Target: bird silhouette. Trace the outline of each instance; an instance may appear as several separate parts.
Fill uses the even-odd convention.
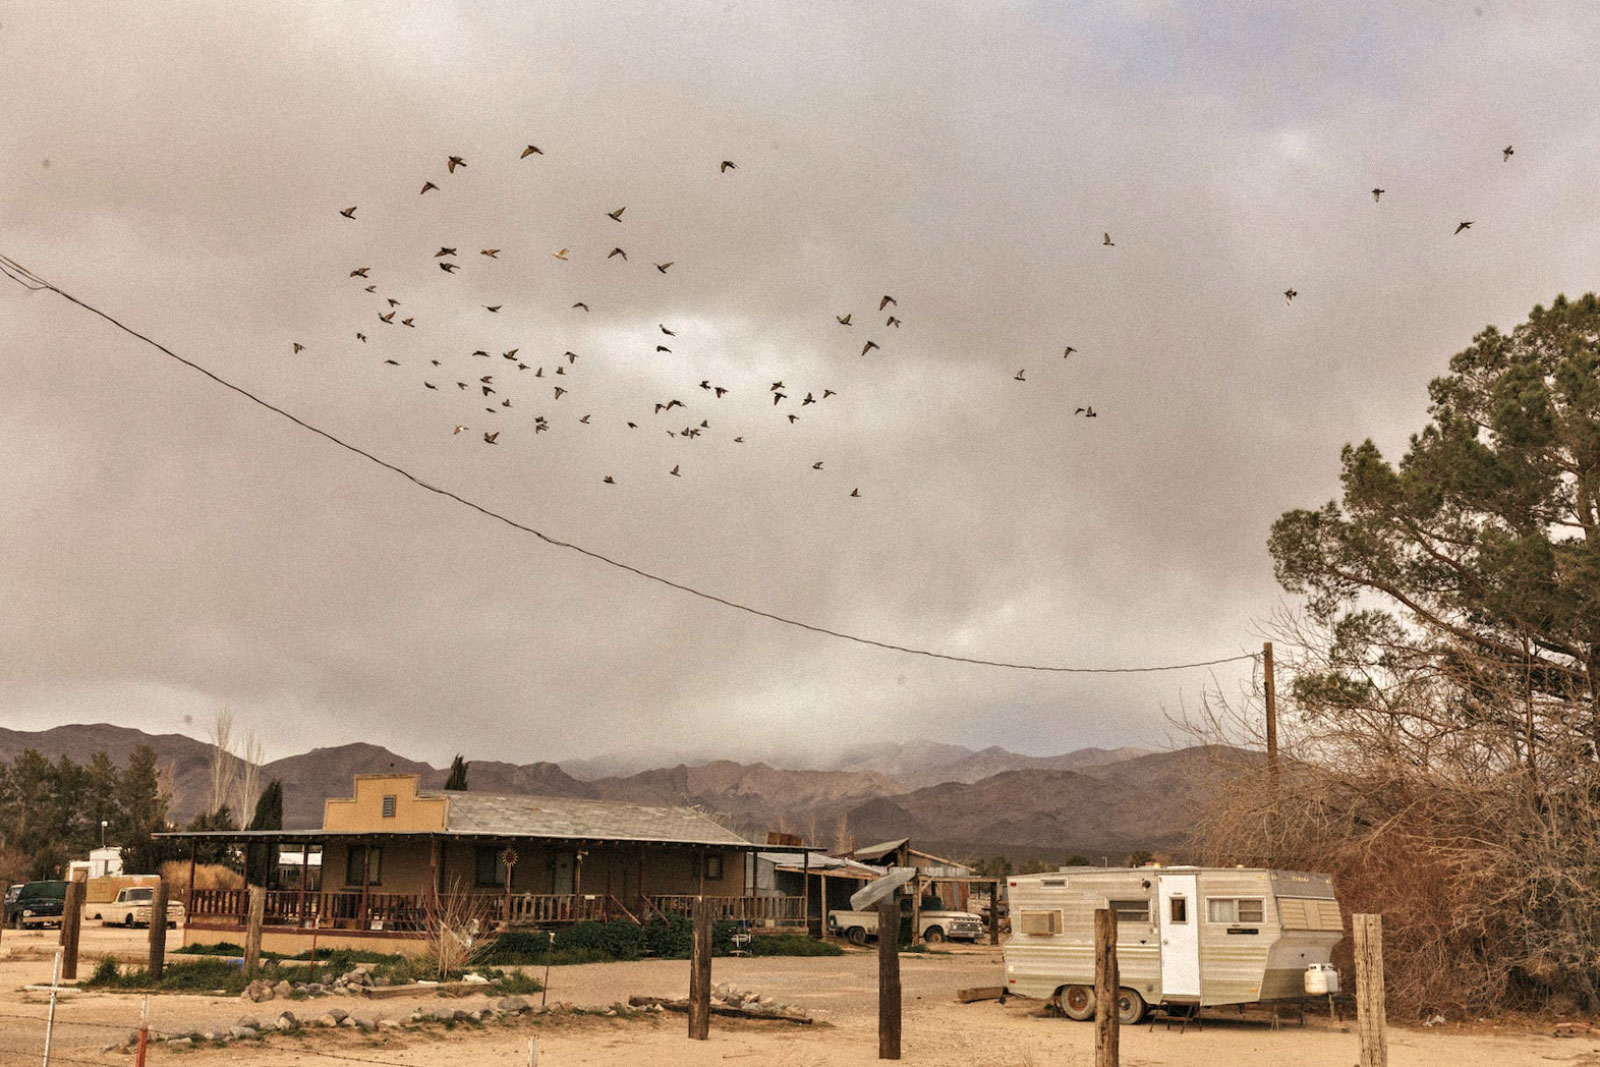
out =
[[[415,328],[414,319],[409,317],[400,321],[405,326]]]
[[[1376,187],[1374,187],[1371,192],[1375,203],[1380,201],[1381,196],[1386,190]]]
[[[499,433],[499,430],[492,433],[486,432],[483,436],[484,443],[496,444]]]
[[[1469,229],[1474,223],[1471,221],[1463,221],[1458,224],[1453,234],[1458,234],[1464,230]]]
[[[442,246],[435,254],[434,258],[449,256],[457,256],[457,251],[455,248]]]
[[[879,311],[883,311],[887,305],[892,304],[897,305],[897,300],[891,296],[885,295],[880,299]]]
[[[603,476],[603,484],[615,484],[614,478],[609,475]]]
[[[486,385],[481,385],[480,388],[484,396],[488,396],[497,392],[492,386]]]
[[[297,354],[304,350],[304,346],[297,342],[292,342],[293,353]]]
[[[356,334],[357,339],[364,343],[367,343],[367,338],[365,334],[358,332]]]
[[[782,381],[773,382],[769,389],[769,391],[775,392],[785,387]]]
[[[860,498],[859,488],[855,488],[849,495],[853,498]]]
[[[362,267],[351,271],[349,275],[351,277],[367,278],[370,267]]]
[[[832,396],[837,395],[836,392],[830,389],[824,389],[823,394],[823,398],[825,399]]]
[[[339,214],[347,218],[352,220],[355,218],[356,206],[352,206],[339,212]]]
[[[663,352],[671,354],[672,350],[665,345],[655,345],[655,351],[659,353]]]
[[[801,402],[801,406],[804,406],[816,403],[816,401],[812,393],[808,392]]]
[[[729,170],[734,169],[738,169],[737,164],[729,160],[724,160],[720,162],[719,173],[724,173]]]
[[[1078,407],[1074,413],[1076,415],[1082,414],[1086,417],[1097,417],[1097,413],[1093,410],[1092,406]]]
[[[1103,245],[1109,247],[1115,246],[1108,232],[1103,233]]]
[[[376,289],[376,285],[369,285],[364,287],[364,291],[370,293],[375,293]]]
[[[474,350],[471,354],[473,357],[490,358],[488,351],[481,350]]]
[[[510,360],[514,360],[519,350],[518,348],[514,348],[503,353],[502,354],[503,358]]]
[[[798,421],[799,416],[795,414],[789,414],[787,417],[788,421],[792,424]]]
[[[580,308],[586,312],[590,312],[590,307],[584,302],[580,301],[573,304],[572,308],[576,309]]]
[[[732,440],[736,443],[745,443],[743,436],[737,436]]]
[[[384,361],[388,365],[400,366],[400,364],[397,360],[389,359]]]
[[[823,461],[817,461],[812,465],[812,469],[819,471],[823,469]]]
[[[459,270],[459,265],[453,262],[446,261],[442,261],[437,265],[443,270],[448,273],[452,273]]]
[[[865,344],[860,355],[866,355],[871,350],[879,347],[874,341],[868,340]]]
[[[554,399],[559,400],[563,394],[569,391],[559,386],[554,386]]]
[[[591,418],[591,414],[587,414],[582,416],[578,421],[583,424],[589,424]]]
[[[1067,358],[1077,350],[1074,346],[1066,346],[1064,351],[1063,358]]]
[[[607,255],[607,259],[620,255],[626,261],[628,257],[625,251],[619,247],[614,247]]]
[[[461,424],[456,424],[452,430],[453,435],[457,435],[471,428]]]
[[[885,326],[899,328],[901,325],[902,320],[890,314],[885,323]]]
[[[393,298],[386,298],[388,303],[389,307],[393,308],[399,306],[400,303],[401,302]]]
[[[447,162],[447,169],[452,173],[459,167],[464,167],[467,163],[462,157],[456,156],[449,156]]]
[[[613,221],[620,222],[622,214],[626,211],[626,206],[620,207],[614,211],[606,213]]]
[[[1297,290],[1291,288],[1284,291],[1284,294],[1286,298],[1286,303],[1292,303],[1293,300],[1298,294]]]
[[[570,365],[575,363],[578,357],[576,353],[571,351],[567,351],[563,353],[568,359]]]
[[[658,324],[659,328],[664,335],[671,336],[676,336],[675,331],[669,329],[663,325]]]
[[[678,477],[681,477],[680,472],[680,465],[675,465],[669,472],[670,475]]]
[[[570,249],[564,248],[552,254],[554,258],[565,261],[569,258],[568,254]]]
[[[380,320],[386,323],[392,324],[396,314],[396,312],[391,310],[390,312],[378,316]]]
[[[432,390],[437,390],[437,386],[429,382],[425,381],[423,383],[427,389]]]
[[[437,190],[438,188],[435,184],[430,181],[426,181],[420,191],[419,195],[422,195],[431,190]]]
[[[836,321],[843,325],[850,326],[852,314],[847,314],[841,317],[836,315]]]
[[[486,305],[485,307],[489,312],[494,313],[498,313],[503,305],[499,305],[489,306]]]
[[[1509,161],[1509,158],[1514,154],[1514,150],[1513,146],[1509,145],[1502,149],[1503,162]]]
[[[1014,380],[1021,382],[1021,381],[1025,381],[1025,367],[1014,376]]]
[[[533,154],[545,154],[536,145],[529,144],[522,152],[519,158],[524,159]]]
[[[653,264],[659,272],[665,274],[672,265],[674,261],[668,261],[664,263]]]
[[[717,399],[720,399],[730,391],[723,387],[717,386],[719,387],[714,387],[714,394]]]
[[[498,258],[499,249],[484,249],[480,250],[480,254],[489,258]]]
[[[775,407],[783,399],[787,398],[787,394],[780,392],[773,392],[773,402]]]

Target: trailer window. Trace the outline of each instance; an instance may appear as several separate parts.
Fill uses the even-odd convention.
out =
[[[1207,902],[1208,908],[1208,921],[1215,923],[1238,924],[1259,924],[1264,922],[1264,906],[1262,898],[1209,898]]]
[[[1116,913],[1116,921],[1120,923],[1126,922],[1147,923],[1151,922],[1150,913],[1149,899],[1138,899],[1136,900],[1109,900],[1107,906]]]
[[[1021,911],[1020,916],[1020,932],[1026,935],[1041,936],[1055,935],[1061,933],[1061,913],[1058,909],[1049,911]]]
[[[1187,902],[1185,897],[1173,896],[1170,900],[1170,922],[1174,924],[1184,924],[1188,923],[1187,912]]]

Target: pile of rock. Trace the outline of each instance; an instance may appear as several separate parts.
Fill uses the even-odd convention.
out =
[[[738,988],[728,983],[719,983],[713,986],[711,998],[713,1005],[737,1009],[755,1014],[779,1016],[790,1018],[810,1018],[808,1011],[794,1005],[777,1002],[774,998]]]
[[[327,995],[360,995],[362,990],[387,983],[382,979],[376,979],[364,969],[354,968],[348,972],[337,977],[328,983],[316,982],[292,983],[286,980],[274,980],[269,977],[258,978],[248,984],[240,994],[241,998],[257,1003],[277,998],[304,997],[317,997]]]

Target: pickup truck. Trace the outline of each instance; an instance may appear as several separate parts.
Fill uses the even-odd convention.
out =
[[[148,887],[128,887],[120,890],[114,900],[103,909],[105,925],[146,926],[150,923],[155,889]],[[167,926],[175,928],[185,920],[184,907],[181,901],[170,900],[167,907]]]
[[[25,883],[18,889],[16,898],[8,902],[12,925],[17,929],[50,925],[61,926],[67,883],[61,879]]]
[[[977,941],[984,931],[981,917],[974,913],[923,909],[920,915],[921,940],[928,943],[938,943],[948,940]],[[844,910],[835,910],[828,913],[827,924],[829,931],[836,936],[843,936],[853,944],[860,945],[876,939],[878,931],[878,916],[876,912],[859,912]]]

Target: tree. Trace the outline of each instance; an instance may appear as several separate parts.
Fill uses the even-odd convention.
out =
[[[153,873],[158,871],[162,862],[176,856],[177,846],[153,838],[153,834],[167,829],[169,796],[158,767],[158,756],[151,746],[144,743],[133,750],[116,786],[117,814],[113,817],[111,831],[121,848],[124,867],[131,873]]]
[[[272,779],[262,791],[256,803],[254,814],[247,828],[253,830],[281,830],[283,822],[283,792],[281,780]]]
[[[1128,855],[1125,860],[1125,866],[1131,868],[1144,866],[1153,862],[1154,858],[1153,853],[1147,850],[1136,850]]]
[[[1429,421],[1393,464],[1371,440],[1342,449],[1342,497],[1314,510],[1290,510],[1273,525],[1268,545],[1284,589],[1304,596],[1304,615],[1284,620],[1291,685],[1280,689],[1280,737],[1287,739],[1280,792],[1263,790],[1258,769],[1247,774],[1203,826],[1203,840],[1219,863],[1240,860],[1333,871],[1348,911],[1383,911],[1391,1004],[1477,1012],[1564,995],[1600,1007],[1600,813],[1600,433],[1600,302],[1591,295],[1538,308],[1509,335],[1488,327],[1429,385]]]
[[[448,777],[444,785],[444,789],[450,791],[464,791],[468,790],[467,779],[467,772],[469,765],[462,755],[458,754],[454,757]]]

